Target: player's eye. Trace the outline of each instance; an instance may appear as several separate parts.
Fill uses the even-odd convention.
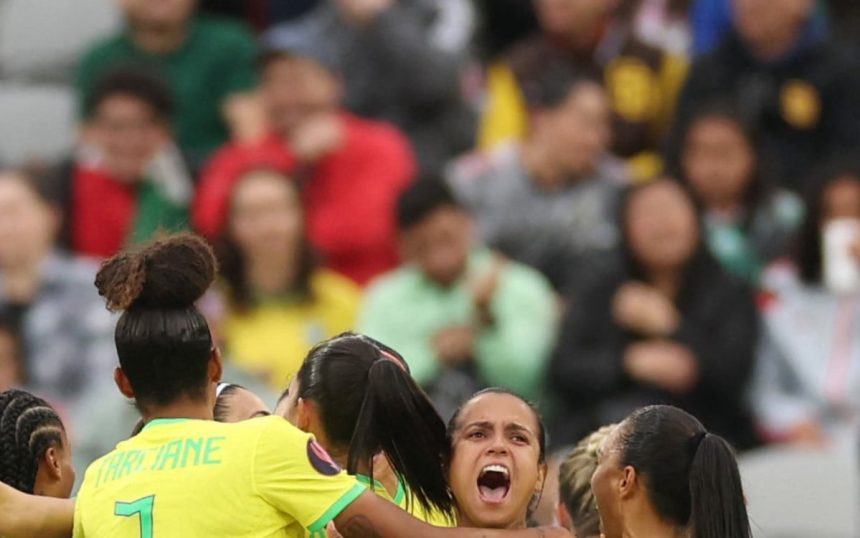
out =
[[[485,433],[480,430],[476,430],[471,432],[467,435],[468,440],[469,439],[482,439],[486,437]]]

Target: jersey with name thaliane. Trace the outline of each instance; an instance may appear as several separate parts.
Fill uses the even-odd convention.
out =
[[[215,536],[228,536],[236,538],[303,538],[308,530],[313,538],[325,536],[324,527],[367,489],[342,471],[311,436],[296,429],[281,417],[264,417],[233,424],[187,419],[157,419],[149,422],[137,436],[122,442],[110,453],[93,463],[88,469],[76,502],[74,538],[209,538]]]

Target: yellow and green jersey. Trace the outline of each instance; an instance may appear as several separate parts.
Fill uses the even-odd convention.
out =
[[[398,477],[397,488],[393,498],[383,484],[377,480],[372,480],[367,475],[359,475],[354,476],[357,480],[368,487],[379,496],[395,504],[404,510],[408,512],[414,517],[431,525],[438,527],[452,527],[456,526],[456,522],[438,510],[432,510],[428,511],[414,496],[401,477]]]
[[[110,453],[93,463],[88,469],[76,502],[74,538],[209,538],[213,536],[228,536],[236,538],[302,538],[307,530],[313,538],[325,536],[324,527],[367,489],[355,479],[341,471],[311,436],[300,431],[280,417],[264,417],[233,424],[187,419],[157,419],[150,422],[137,436],[122,442]]]

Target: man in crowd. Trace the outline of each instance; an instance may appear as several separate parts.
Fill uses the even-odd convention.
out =
[[[504,140],[524,138],[529,130],[529,92],[546,74],[561,65],[602,79],[607,90],[612,111],[613,153],[630,160],[631,170],[637,177],[650,179],[658,170],[657,150],[673,109],[674,102],[686,68],[683,60],[644,43],[634,35],[630,22],[620,15],[621,0],[536,0],[535,6],[542,33],[516,46],[488,71],[488,100],[481,124],[481,145],[487,149]]]
[[[345,85],[344,106],[360,116],[392,122],[405,132],[414,146],[420,168],[424,174],[437,172],[448,159],[472,147],[474,140],[474,117],[464,103],[460,81],[461,62],[457,55],[441,50],[432,43],[432,23],[437,6],[425,0],[334,0],[321,3],[319,8],[297,23],[288,23],[269,32],[268,38],[276,42],[298,32],[303,33],[314,47],[328,47],[338,59]]]
[[[86,105],[84,123],[78,149],[73,159],[61,166],[54,186],[56,198],[63,211],[62,244],[76,253],[92,257],[103,258],[111,256],[126,246],[144,241],[161,231],[178,231],[188,227],[188,207],[193,190],[192,181],[173,139],[170,124],[173,108],[170,90],[160,78],[132,69],[120,69],[106,73],[93,89]]]
[[[784,186],[801,192],[807,190],[810,173],[817,164],[844,153],[856,150],[860,134],[860,81],[857,64],[848,54],[829,39],[823,26],[814,20],[815,0],[785,0],[777,9],[770,0],[733,0],[733,30],[718,49],[696,61],[678,104],[678,112],[669,145],[671,165],[677,165],[680,138],[697,107],[718,97],[736,99],[742,106],[747,119],[764,134],[764,155],[774,161],[774,173]]]
[[[448,416],[478,388],[484,385],[507,387],[528,398],[540,397],[545,361],[555,336],[555,300],[548,283],[534,270],[476,245],[471,218],[441,181],[423,180],[404,193],[398,203],[397,214],[404,265],[376,281],[369,289],[359,323],[359,330],[398,349],[408,360],[414,379],[430,389],[430,394],[444,416]]]
[[[321,255],[324,264],[362,284],[397,264],[395,210],[398,195],[412,179],[415,172],[415,162],[407,140],[398,130],[388,124],[366,120],[345,112],[340,104],[344,89],[338,75],[338,60],[324,47],[318,47],[300,32],[279,41],[265,52],[261,60],[261,96],[272,131],[265,137],[252,143],[235,143],[219,151],[203,173],[194,209],[194,222],[199,231],[211,238],[217,237],[223,229],[232,185],[249,166],[267,165],[288,173],[301,183],[310,242]]]
[[[122,0],[121,4],[126,18],[125,30],[97,44],[82,58],[76,74],[76,84],[82,106],[88,101],[97,81],[109,70],[119,65],[133,65],[150,70],[167,80],[175,96],[177,113],[173,120],[173,127],[181,147],[195,163],[199,163],[232,134],[238,137],[249,136],[258,129],[247,93],[256,84],[253,68],[256,51],[253,38],[240,24],[195,15],[197,0]]]
[[[567,293],[588,282],[595,272],[601,271],[614,260],[618,239],[615,223],[615,201],[626,178],[623,165],[607,153],[611,135],[609,102],[601,85],[593,79],[575,76],[565,66],[545,73],[539,84],[533,85],[529,93],[532,127],[525,142],[502,145],[492,151],[465,157],[452,165],[448,178],[455,194],[474,215],[482,237],[487,244],[516,260],[536,268],[546,275],[558,291]]]

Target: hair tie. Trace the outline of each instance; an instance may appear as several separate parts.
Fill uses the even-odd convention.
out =
[[[690,439],[690,443],[691,453],[694,454],[697,452],[704,438],[708,436],[710,432],[704,431],[700,431],[693,435]]]
[[[230,383],[224,382],[220,382],[216,387],[216,392],[215,390],[216,398],[220,397],[223,392],[229,387],[233,385]]]

